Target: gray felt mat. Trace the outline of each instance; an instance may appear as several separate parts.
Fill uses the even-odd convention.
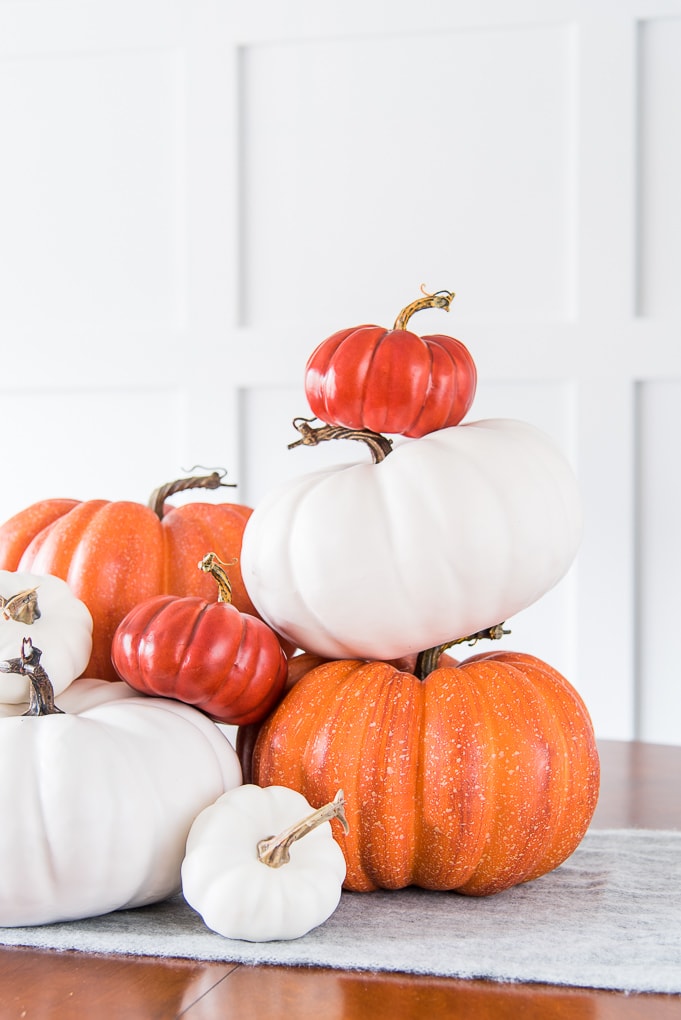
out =
[[[36,927],[0,929],[0,944],[100,952],[223,960],[255,964],[264,963],[407,972],[469,978],[550,983],[630,991],[681,993],[681,832],[634,830],[591,830],[573,856],[553,873],[490,898],[470,899],[454,894],[413,889],[365,894],[344,893],[338,908],[328,921],[299,940],[256,944],[227,940],[210,931],[180,896],[154,906],[114,913],[82,921]]]

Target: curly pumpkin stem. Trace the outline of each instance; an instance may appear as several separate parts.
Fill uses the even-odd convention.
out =
[[[441,655],[453,646],[466,643],[473,645],[482,639],[498,640],[503,636],[509,634],[511,630],[505,629],[502,623],[479,631],[471,635],[450,641],[420,652],[417,658],[414,670],[414,674],[418,679],[423,680],[437,667]]]
[[[315,428],[310,423],[317,420],[298,417],[293,420],[293,425],[301,435],[300,439],[287,445],[289,450],[301,445],[313,446],[325,441],[335,439],[349,439],[363,441],[369,446],[374,463],[380,463],[392,450],[392,440],[381,434],[367,429],[351,429],[341,426],[323,424]]]
[[[232,603],[232,592],[231,583],[225,567],[235,564],[236,560],[231,561],[230,565],[223,561],[213,552],[208,552],[198,564],[198,569],[206,573],[210,573],[217,583],[219,592],[218,597],[218,602]]]
[[[214,489],[221,487],[236,487],[236,483],[227,483],[223,481],[227,471],[213,471],[210,475],[200,476],[192,476],[182,479],[178,479],[161,486],[154,490],[149,499],[147,505],[155,512],[160,520],[163,516],[164,504],[167,498],[175,493],[195,488]]]
[[[34,646],[30,638],[26,637],[22,642],[22,648],[20,657],[0,662],[0,671],[7,673],[13,673],[27,676],[30,683],[30,692],[29,707],[23,716],[42,716],[64,713],[54,704],[54,689],[47,673],[40,663],[42,651]]]
[[[452,301],[455,296],[454,292],[443,290],[431,294],[425,291],[424,285],[422,285],[421,290],[424,296],[412,302],[401,311],[397,317],[393,328],[396,330],[405,330],[408,322],[412,315],[418,311],[429,308],[440,308],[448,312]]]
[[[344,808],[344,796],[343,791],[339,790],[331,802],[318,809],[301,821],[291,826],[278,835],[265,838],[259,841],[257,845],[257,852],[259,860],[270,867],[279,868],[290,861],[290,848],[293,843],[320,825],[335,818],[339,819],[346,834],[349,830]]]

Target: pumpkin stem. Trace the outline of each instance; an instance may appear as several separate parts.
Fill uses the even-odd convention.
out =
[[[161,520],[163,516],[165,500],[175,493],[195,488],[214,489],[221,487],[236,487],[236,483],[227,483],[223,481],[227,471],[224,470],[220,472],[214,470],[210,475],[202,476],[191,476],[187,478],[175,480],[159,487],[151,494],[147,504]]]
[[[493,640],[498,640],[503,636],[509,634],[510,630],[504,628],[503,623],[484,629],[466,637],[455,639],[429,649],[421,651],[417,658],[414,670],[414,674],[418,679],[423,680],[437,667],[441,655],[450,648],[456,645],[466,643],[474,645],[480,640],[486,639]]]
[[[374,463],[381,463],[392,450],[392,440],[379,433],[366,429],[352,429],[334,425],[324,424],[316,428],[312,427],[309,423],[317,419],[309,419],[298,417],[293,420],[293,425],[301,435],[300,439],[288,445],[288,450],[301,445],[312,446],[324,441],[340,438],[357,440],[365,442],[370,448]]]
[[[29,707],[23,716],[41,716],[64,713],[54,704],[54,689],[47,673],[40,663],[42,651],[34,645],[29,637],[23,639],[20,657],[0,662],[0,671],[7,673],[14,673],[27,676],[30,683],[30,694]]]
[[[235,564],[237,561],[233,559],[229,565],[223,561],[213,552],[208,552],[198,564],[198,568],[205,573],[210,573],[217,583],[219,592],[218,597],[218,602],[232,603],[232,590],[230,581],[225,567]]]
[[[23,590],[7,599],[0,595],[0,617],[6,620],[13,620],[30,626],[42,616],[38,604],[37,587]]]
[[[425,291],[425,285],[421,285],[421,290],[424,296],[412,302],[401,311],[397,317],[393,328],[396,330],[405,330],[408,322],[412,315],[418,311],[429,308],[440,308],[448,312],[452,301],[455,296],[454,292],[443,290],[436,292],[432,294]]]
[[[344,796],[343,791],[339,790],[331,802],[318,809],[301,821],[291,826],[278,835],[262,839],[257,843],[257,852],[259,860],[270,867],[279,868],[290,861],[290,848],[293,843],[320,825],[335,818],[339,819],[346,834],[349,830],[344,808]]]

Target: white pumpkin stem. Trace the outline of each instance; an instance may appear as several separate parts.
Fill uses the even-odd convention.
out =
[[[448,312],[452,301],[455,296],[453,292],[442,290],[431,294],[425,291],[423,284],[421,290],[425,296],[412,302],[400,312],[395,321],[394,330],[405,330],[408,322],[412,315],[421,310],[431,308],[439,308]]]
[[[392,450],[392,440],[381,434],[368,429],[352,429],[340,426],[324,424],[315,428],[310,423],[317,420],[298,417],[293,420],[293,425],[301,435],[300,439],[287,445],[289,450],[301,445],[313,446],[325,441],[335,439],[349,439],[363,441],[369,446],[374,463],[381,463]]]
[[[3,620],[13,620],[30,626],[42,616],[38,604],[36,587],[29,589],[25,589],[9,598],[0,596],[0,615]]]
[[[30,637],[25,637],[22,641],[22,648],[20,657],[0,662],[0,671],[22,675],[28,678],[30,686],[29,709],[22,715],[27,716],[44,716],[54,714],[64,714],[54,703],[54,688],[46,671],[40,663],[42,651],[34,646]]]
[[[290,858],[290,848],[293,843],[320,825],[335,818],[339,819],[346,834],[349,830],[344,808],[344,796],[343,791],[339,790],[331,802],[318,809],[302,820],[289,827],[277,836],[273,836],[260,840],[257,845],[258,860],[271,867],[278,868],[289,862]]]
[[[218,602],[232,603],[232,589],[228,574],[225,568],[236,563],[235,559],[229,565],[223,561],[213,552],[209,552],[198,564],[198,568],[206,573],[210,573],[217,583],[219,592],[218,597]]]

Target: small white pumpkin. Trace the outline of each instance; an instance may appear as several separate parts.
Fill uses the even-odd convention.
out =
[[[91,653],[93,625],[92,617],[86,605],[76,597],[67,582],[53,575],[43,575],[17,571],[0,571],[0,660],[7,660],[19,654],[24,637],[30,636],[32,643],[42,649],[42,664],[49,675],[55,694],[59,694],[86,669]],[[29,699],[29,683],[27,678],[19,674],[6,674],[0,685],[0,704],[26,704]]]
[[[56,699],[58,712],[36,716],[14,715],[0,720],[0,926],[36,925],[81,918],[159,901],[180,890],[182,862],[188,831],[196,815],[226,790],[242,782],[237,754],[218,727],[202,712],[179,702],[137,694],[124,683],[79,678]]]
[[[283,786],[260,787],[246,784],[224,794],[198,815],[190,830],[182,872],[182,886],[185,899],[202,917],[207,926],[224,937],[257,942],[298,938],[327,920],[339,903],[346,870],[344,856],[331,831],[330,820],[335,817],[346,827],[341,791],[331,803],[315,811],[302,794]]]

